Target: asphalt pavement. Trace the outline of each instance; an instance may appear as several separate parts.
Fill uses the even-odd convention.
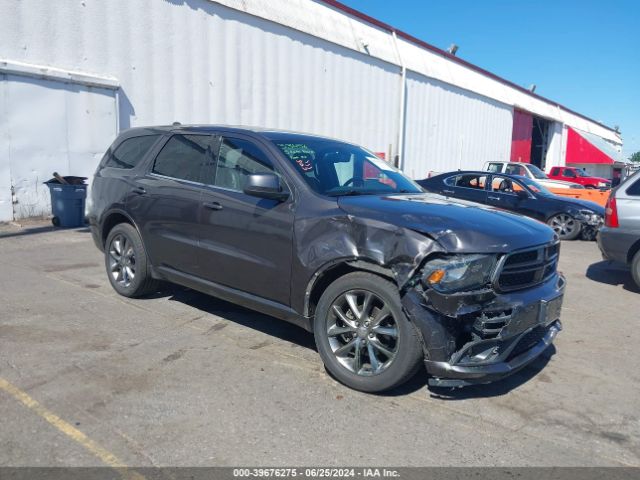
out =
[[[94,247],[87,229],[55,230],[40,222],[23,227],[0,225],[0,466],[230,466],[355,465],[432,466],[443,465],[544,466],[640,466],[640,295],[626,270],[602,262],[595,242],[563,242],[560,265],[568,280],[562,319],[565,328],[552,348],[532,366],[497,384],[454,390],[427,388],[424,371],[403,388],[381,395],[359,393],[340,385],[326,373],[314,347],[312,335],[294,326],[181,287],[169,287],[150,298],[132,300],[118,296],[108,284],[101,253]]]

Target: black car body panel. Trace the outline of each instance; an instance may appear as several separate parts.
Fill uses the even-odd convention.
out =
[[[547,243],[553,239],[553,233],[546,226],[534,221],[506,213],[494,208],[484,207],[472,202],[453,201],[443,196],[428,193],[421,195],[401,195],[346,197],[340,198],[339,205],[348,214],[358,218],[369,218],[373,220],[402,226],[411,230],[423,233],[436,240],[449,252],[466,253],[501,253],[531,246],[531,239],[535,238]],[[500,223],[500,230],[496,231],[496,220]]]
[[[567,213],[579,219],[586,225],[599,229],[602,225],[604,217],[604,208],[596,203],[584,200],[564,197],[556,195],[543,195],[534,191],[526,182],[532,181],[521,176],[499,173],[468,171],[456,171],[442,174],[416,182],[427,191],[437,193],[450,197],[468,200],[517,213],[545,222],[555,215],[562,213]],[[493,178],[505,178],[517,183],[527,192],[526,196],[520,197],[514,194],[492,191],[491,187]],[[476,175],[486,177],[484,188],[469,188],[447,184],[447,180],[462,175]],[[592,220],[581,215],[581,210],[588,210],[594,213],[596,218]]]
[[[155,278],[169,280],[289,321],[311,331],[318,294],[339,271],[367,270],[395,281],[407,314],[422,335],[427,366],[436,385],[491,381],[529,363],[546,348],[559,328],[559,311],[565,280],[556,272],[557,255],[550,260],[543,253],[535,281],[512,292],[501,292],[494,286],[447,295],[428,288],[421,282],[422,268],[430,259],[458,254],[490,254],[499,259],[496,277],[509,254],[536,249],[545,252],[558,242],[553,231],[539,222],[501,210],[421,192],[379,194],[330,196],[318,193],[301,175],[301,170],[279,150],[278,142],[300,143],[324,140],[316,136],[256,129],[209,126],[176,126],[129,130],[117,138],[94,176],[89,221],[96,245],[103,250],[108,230],[121,220],[131,224],[140,232]],[[256,198],[239,191],[211,186],[206,169],[220,160],[220,143],[230,138],[250,142],[271,165],[283,183],[283,199]],[[187,181],[154,173],[154,160],[174,136],[202,136],[196,140],[207,153],[199,172]],[[157,138],[131,169],[109,167],[110,157],[126,139],[152,134]],[[527,334],[541,328],[545,331],[514,360],[505,350],[516,347]],[[489,336],[477,331],[486,313],[501,316]],[[479,350],[488,341],[498,353],[478,364]],[[540,313],[548,301],[556,303],[551,315]],[[336,145],[347,144],[328,139]]]

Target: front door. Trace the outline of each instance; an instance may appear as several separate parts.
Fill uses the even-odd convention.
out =
[[[208,135],[177,134],[172,136],[162,148],[151,165],[147,174],[136,179],[127,203],[127,209],[140,229],[148,255],[155,268],[162,267],[197,276],[201,276],[201,270],[198,260],[201,200],[203,191],[201,177],[205,164],[210,163],[212,138]]]
[[[284,304],[289,306],[294,217],[292,197],[283,202],[248,195],[242,192],[248,175],[255,173],[277,173],[284,180],[266,149],[250,138],[238,135],[229,135],[222,138],[216,161],[205,174],[205,183],[209,185],[204,189],[202,198],[201,251],[200,263],[203,277],[211,281]]]
[[[522,200],[517,193],[519,190],[527,192],[518,182],[510,178],[497,175],[493,175],[491,181],[489,191],[487,195],[487,204],[498,207],[506,210],[515,211],[519,210],[519,205]]]

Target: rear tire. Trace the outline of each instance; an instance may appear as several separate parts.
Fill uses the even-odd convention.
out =
[[[365,272],[354,272],[339,278],[330,285],[321,296],[315,313],[314,334],[318,351],[328,371],[340,382],[354,389],[366,392],[379,392],[399,386],[413,376],[419,368],[423,353],[417,331],[404,314],[396,285],[376,275]]]
[[[633,279],[639,289],[640,287],[640,251],[638,251],[633,258],[631,265],[631,271]]]
[[[140,236],[137,231],[131,224],[121,223],[112,228],[107,237],[105,244],[105,266],[110,283],[116,292],[125,297],[139,297],[157,291],[160,282],[152,278],[148,259]]]

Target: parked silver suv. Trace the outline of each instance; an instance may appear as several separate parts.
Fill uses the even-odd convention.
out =
[[[605,214],[605,226],[598,233],[598,245],[605,259],[621,262],[630,266],[634,281],[640,288],[640,171],[638,171],[613,190],[607,203]]]

